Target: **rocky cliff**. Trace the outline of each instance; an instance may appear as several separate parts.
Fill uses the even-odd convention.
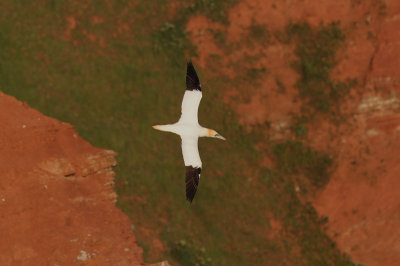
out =
[[[336,161],[330,181],[312,200],[320,215],[328,217],[328,232],[340,249],[350,255],[354,262],[370,265],[397,265],[400,260],[399,248],[400,243],[399,228],[400,199],[398,195],[400,171],[400,14],[400,2],[392,0],[346,1],[252,1],[242,0],[229,11],[229,25],[221,24],[200,16],[194,18],[189,21],[187,28],[193,42],[198,45],[200,64],[205,68],[212,68],[215,61],[219,60],[218,68],[230,79],[240,80],[240,72],[251,70],[263,70],[256,73],[259,83],[239,87],[232,84],[226,94],[226,101],[235,109],[241,123],[249,129],[253,127],[266,128],[264,133],[270,140],[279,141],[290,139],[291,116],[300,112],[300,104],[296,82],[299,76],[291,65],[296,58],[295,48],[282,39],[288,24],[297,22],[306,23],[314,28],[334,22],[342,28],[346,38],[335,59],[337,63],[331,73],[332,77],[341,81],[354,77],[359,84],[351,89],[349,97],[340,99],[340,109],[348,121],[338,126],[317,115],[316,121],[307,125],[308,131],[307,143],[318,150],[327,151]],[[273,166],[269,157],[263,160],[269,166]],[[230,53],[225,52],[227,47],[234,47]],[[257,35],[251,39],[252,32]]]
[[[48,117],[9,96],[0,93],[0,230],[2,234],[0,245],[0,265],[143,265],[142,251],[136,242],[129,219],[115,206],[116,196],[113,190],[114,178],[112,167],[116,165],[115,152],[94,147],[77,135],[72,126]]]

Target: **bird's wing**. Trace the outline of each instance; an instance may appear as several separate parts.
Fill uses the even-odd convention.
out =
[[[186,199],[191,202],[195,196],[199,182],[201,170],[202,165],[198,149],[198,137],[186,136],[181,136],[182,140],[182,150],[184,161],[186,168]]]
[[[186,90],[183,99],[182,103],[181,116],[179,122],[190,124],[198,124],[198,109],[202,96],[202,94],[200,82],[192,63],[188,62],[187,66],[186,83]]]

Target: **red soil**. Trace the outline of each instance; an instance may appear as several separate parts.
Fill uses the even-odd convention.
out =
[[[115,152],[95,148],[78,136],[70,125],[45,116],[12,97],[0,93],[0,146],[2,150],[0,154],[0,230],[2,234],[0,245],[0,265],[143,265],[142,250],[137,245],[128,217],[115,207],[116,195],[113,190],[113,180],[114,174],[111,167],[116,165]]]
[[[399,194],[400,178],[400,86],[400,1],[395,0],[367,1],[339,1],[335,0],[319,1],[260,1],[241,0],[239,4],[231,9],[228,26],[211,21],[203,17],[195,17],[189,21],[187,28],[193,41],[198,47],[199,56],[198,62],[204,69],[211,68],[216,60],[220,60],[219,70],[232,79],[240,74],[232,66],[250,54],[258,59],[251,62],[251,66],[265,66],[270,72],[261,75],[259,85],[229,88],[225,101],[235,109],[242,124],[249,128],[269,122],[270,128],[267,132],[272,139],[289,138],[288,129],[292,112],[298,112],[297,92],[294,86],[297,76],[289,64],[294,58],[292,46],[285,45],[273,38],[270,43],[263,45],[248,41],[248,28],[252,23],[265,24],[271,33],[283,31],[288,22],[305,21],[316,27],[323,22],[339,21],[347,36],[345,46],[338,51],[338,64],[332,72],[333,79],[357,78],[359,84],[342,105],[342,111],[351,118],[349,122],[336,126],[320,117],[309,128],[309,142],[315,149],[327,152],[335,157],[336,167],[329,183],[314,199],[314,205],[320,214],[329,217],[328,232],[337,243],[339,248],[350,255],[354,261],[367,265],[397,265],[400,260],[400,199]],[[237,46],[233,51],[226,52],[223,47],[219,47],[212,34],[214,29],[221,29],[227,33],[227,42]],[[285,94],[276,92],[276,77],[280,78],[286,88]],[[246,103],[241,96],[244,92],[251,95]],[[265,165],[272,165],[270,159],[264,158]]]
[[[351,133],[339,137],[342,143],[338,148],[338,166],[331,181],[322,193],[316,198],[315,205],[319,213],[330,216],[329,232],[337,242],[340,248],[349,253],[354,260],[365,265],[397,265],[400,260],[400,234],[398,230],[400,226],[400,199],[399,195],[400,179],[400,101],[398,97],[400,90],[400,3],[396,1],[387,1],[387,14],[376,28],[376,44],[368,64],[363,64],[366,70],[363,79],[364,83],[359,92],[361,98],[360,102],[354,101],[354,120]],[[350,71],[352,62],[348,59],[347,66],[342,65],[345,71]],[[365,49],[361,48],[358,54],[362,54]],[[355,60],[355,68],[360,63]],[[358,45],[363,47],[361,40]]]

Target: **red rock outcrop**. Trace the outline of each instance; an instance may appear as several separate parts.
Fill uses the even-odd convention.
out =
[[[337,53],[338,64],[332,72],[333,79],[357,78],[358,86],[352,90],[350,97],[342,102],[343,111],[349,119],[349,123],[344,123],[338,127],[322,119],[308,126],[309,142],[315,149],[326,151],[334,156],[337,166],[328,185],[315,198],[314,205],[320,214],[329,217],[328,232],[337,243],[339,248],[349,254],[354,261],[366,265],[399,265],[400,257],[400,199],[399,195],[400,181],[400,1],[395,0],[339,1],[334,0],[320,1],[260,1],[241,0],[229,13],[230,25],[222,25],[203,17],[195,17],[189,21],[187,28],[193,41],[198,47],[199,56],[198,63],[206,70],[216,59],[220,60],[219,69],[231,79],[241,72],[234,69],[235,63],[249,64],[248,60],[241,60],[246,57],[253,60],[247,67],[264,67],[269,70],[261,74],[259,83],[254,89],[251,85],[240,88],[230,88],[225,95],[226,101],[236,110],[240,122],[249,128],[255,125],[264,125],[267,121],[275,133],[270,138],[276,140],[291,137],[287,133],[290,121],[291,112],[298,113],[299,105],[295,101],[297,93],[295,87],[297,75],[290,65],[294,57],[293,47],[274,39],[269,43],[258,44],[247,40],[250,25],[254,23],[265,26],[272,35],[285,31],[285,27],[289,22],[305,21],[314,26],[338,20],[346,35],[345,45]],[[236,48],[228,53],[223,51],[212,36],[213,32],[222,30],[227,33],[226,38],[229,45],[236,44]],[[286,88],[286,93],[275,92],[277,76]],[[243,100],[240,95],[251,95],[249,100]]]
[[[333,175],[331,181],[315,201],[315,206],[320,213],[329,217],[329,232],[340,248],[351,255],[354,261],[367,265],[398,265],[400,261],[400,231],[400,199],[399,195],[400,181],[400,31],[400,1],[385,1],[385,11],[384,18],[376,26],[375,47],[368,64],[363,64],[367,70],[364,76],[359,102],[354,102],[355,110],[353,127],[351,133],[341,136],[341,143],[338,150],[338,167]],[[346,63],[345,71],[351,69],[351,60]],[[358,46],[365,47],[362,43],[358,41]],[[353,61],[352,65],[357,66],[357,61]],[[364,49],[360,48],[361,54]]]
[[[137,245],[128,217],[115,206],[116,196],[113,190],[113,177],[112,166],[116,165],[115,152],[96,148],[78,136],[71,125],[48,117],[9,96],[0,93],[0,230],[2,234],[0,244],[0,265],[143,265],[142,250]]]

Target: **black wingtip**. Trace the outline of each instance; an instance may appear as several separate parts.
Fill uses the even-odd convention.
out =
[[[201,87],[200,82],[194,67],[191,61],[188,61],[187,65],[186,84],[186,90],[192,91],[195,90],[201,91]]]
[[[193,200],[197,191],[198,186],[201,172],[201,168],[199,167],[186,166],[186,198],[191,204]]]

